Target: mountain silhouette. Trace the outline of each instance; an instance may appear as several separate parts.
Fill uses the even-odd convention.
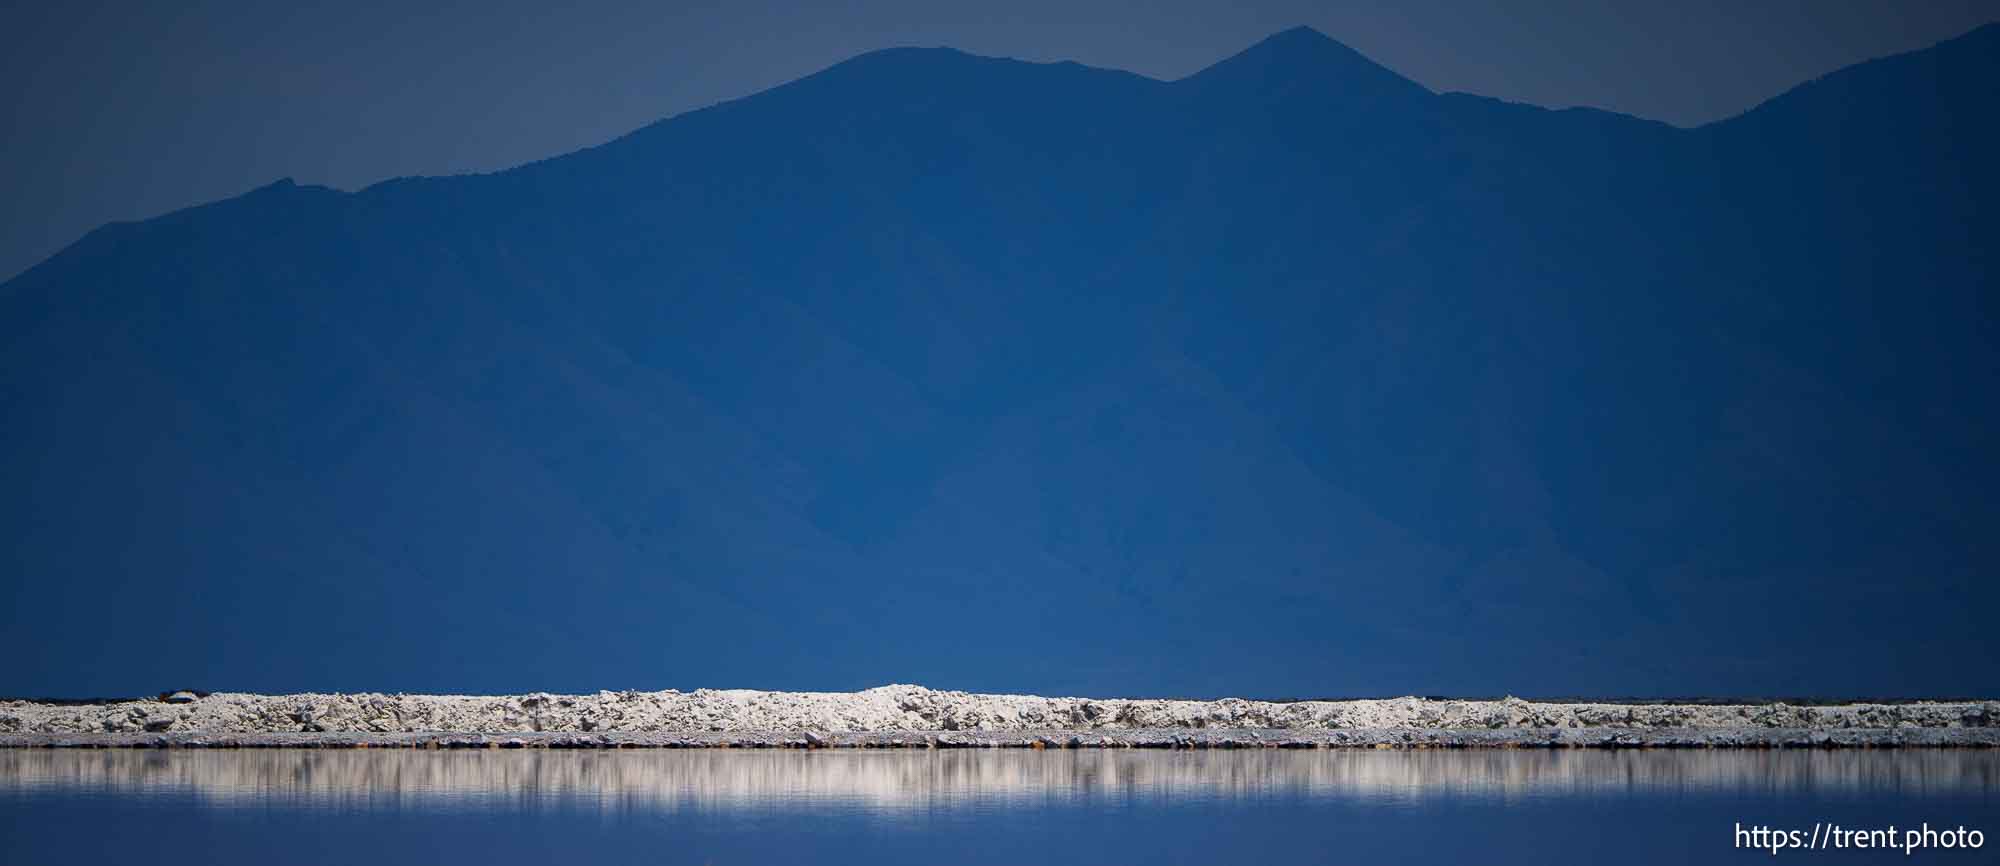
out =
[[[1212,89],[1228,99],[1290,102],[1293,109],[1306,107],[1300,100],[1318,100],[1355,107],[1420,99],[1431,95],[1429,90],[1379,65],[1354,50],[1310,28],[1301,26],[1277,33],[1242,52],[1206,68],[1188,79],[1184,86]]]
[[[1690,130],[1594,110],[1552,110],[1424,89],[1310,29],[1288,30],[1181,81],[920,48],[877,51],[761,94],[667,119],[598,147],[489,175],[394,180],[351,193],[281,181],[237,198],[98,230],[0,288],[5,654],[75,662],[7,665],[0,693],[139,693],[171,687],[492,691],[686,686],[845,688],[908,680],[950,688],[1120,694],[1641,693],[1990,694],[2000,690],[1996,576],[1995,213],[2000,26],[1826,76],[1733,119]]]

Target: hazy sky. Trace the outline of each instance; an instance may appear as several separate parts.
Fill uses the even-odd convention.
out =
[[[655,119],[774,86],[867,50],[899,45],[948,45],[981,54],[1085,62],[1169,79],[1188,74],[1282,28],[1308,24],[1426,85],[1548,105],[1592,105],[1685,125],[1726,117],[1812,77],[1870,57],[1918,48],[2000,18],[2000,0],[1609,2],[1605,0],[1397,0],[1393,2],[1015,2],[653,3],[624,0],[441,2],[358,0],[337,4],[271,4],[201,0],[143,3],[84,1],[12,5],[0,13],[0,106],[8,120],[0,159],[0,279],[18,272],[108,220],[141,218],[244,191],[283,176],[351,189],[394,176],[491,170],[599,143]]]

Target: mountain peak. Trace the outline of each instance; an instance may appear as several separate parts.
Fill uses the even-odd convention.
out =
[[[1258,45],[1287,44],[1295,44],[1303,46],[1316,46],[1350,50],[1343,44],[1308,25],[1297,25],[1275,33],[1261,41]]]
[[[1269,93],[1331,88],[1346,95],[1370,98],[1430,93],[1426,88],[1390,70],[1344,44],[1306,25],[1279,31],[1236,54],[1210,66],[1184,80],[1205,84],[1250,87]]]

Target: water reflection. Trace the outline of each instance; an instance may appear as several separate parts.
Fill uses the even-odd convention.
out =
[[[1416,801],[1443,796],[1508,798],[1637,792],[1703,791],[1852,793],[1873,795],[1992,794],[2000,791],[2000,751],[1500,751],[1420,752],[1326,751],[1164,752],[1113,750],[1038,753],[1013,751],[753,752],[719,750],[620,752],[514,751],[466,753],[406,751],[144,751],[0,750],[0,793],[188,794],[215,805],[289,803],[335,807],[420,805],[432,808],[526,805],[561,800],[654,810],[725,809],[821,802],[867,809],[892,810],[971,804],[1165,798],[1345,798]]]

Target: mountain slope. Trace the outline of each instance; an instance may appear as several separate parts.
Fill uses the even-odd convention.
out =
[[[711,685],[839,689],[902,680],[987,690],[1204,694],[1994,692],[1997,648],[1977,613],[1994,603],[1992,383],[1992,103],[1994,27],[1927,51],[1856,67],[1703,130],[1430,93],[1312,31],[1288,31],[1180,82],[917,48],[876,52],[757,96],[663,121],[610,144],[493,175],[395,181],[352,194],[282,183],[225,202],[99,231],[0,289],[7,593],[0,651],[40,661],[4,671],[0,693],[136,692],[179,683],[268,691],[320,688],[481,691]]]

